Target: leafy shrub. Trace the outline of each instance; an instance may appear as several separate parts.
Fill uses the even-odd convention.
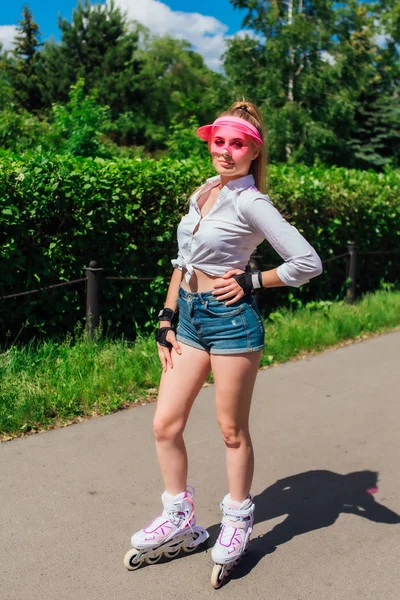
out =
[[[93,91],[86,95],[84,89],[84,79],[79,79],[76,84],[71,86],[68,104],[54,104],[49,114],[49,120],[41,119],[25,110],[21,109],[17,111],[9,108],[0,111],[0,147],[17,152],[23,152],[38,149],[38,151],[51,151],[63,154],[71,154],[79,156],[109,158],[115,154],[120,154],[120,149],[111,142],[105,143],[105,135],[110,128],[109,115],[109,107],[98,104],[97,93]]]
[[[196,136],[196,130],[199,126],[199,125],[195,117],[190,117],[187,122],[175,120],[172,121],[169,131],[169,137],[167,141],[168,154],[171,159],[182,160],[189,156],[193,158],[199,158],[206,159],[208,155],[208,148],[206,143]]]
[[[50,149],[52,144],[50,139],[51,129],[47,121],[41,120],[27,111],[23,110],[18,111],[10,108],[7,108],[0,111],[0,147],[17,152],[32,149],[40,145],[46,150]]]
[[[53,105],[52,112],[52,118],[53,122],[52,133],[54,140],[54,146],[59,152],[88,157],[93,156],[110,157],[111,153],[101,141],[101,136],[109,126],[109,108],[97,103],[97,93],[93,91],[86,96],[84,89],[85,83],[83,79],[79,79],[76,84],[71,86],[68,103],[64,105],[60,104]]]
[[[316,248],[325,264],[323,274],[302,288],[292,290],[295,297],[302,297],[305,301],[331,299],[343,296],[345,286],[347,258],[330,261],[335,256],[346,252],[349,242],[355,242],[360,254],[357,261],[357,293],[378,289],[381,281],[400,281],[400,255],[392,252],[400,250],[400,170],[387,169],[381,173],[352,170],[343,168],[309,167],[298,165],[291,167],[284,165],[271,169],[271,195],[276,205],[290,222],[294,224]],[[273,253],[266,244],[260,247],[261,261],[272,263]],[[283,299],[283,290],[277,290],[275,297]]]
[[[153,282],[104,282],[102,298],[103,325],[106,331],[110,320],[113,329],[133,337],[138,323],[142,327],[151,327],[156,308],[164,302],[165,284],[162,278],[170,275],[172,268],[170,261],[176,252],[175,230],[181,214],[186,210],[188,192],[210,173],[208,164],[191,161],[120,159],[116,161],[36,153],[19,157],[2,152],[0,156],[0,296],[45,286],[60,281],[67,281],[84,276],[84,268],[94,258],[107,275],[143,277],[159,277]],[[2,302],[0,306],[1,340],[10,331],[12,340],[26,321],[25,333],[56,334],[72,330],[77,321],[84,317],[84,286],[80,284]]]
[[[84,276],[84,268],[93,258],[111,276],[157,278],[152,281],[103,281],[101,313],[104,331],[134,337],[138,328],[153,328],[155,312],[164,302],[167,283],[172,270],[170,259],[177,255],[176,226],[186,210],[189,192],[213,173],[210,161],[198,158],[178,161],[168,159],[127,159],[109,160],[56,155],[36,152],[19,156],[3,151],[0,156],[0,296],[32,289]],[[388,171],[381,173],[352,171],[343,169],[309,168],[281,166],[271,168],[271,196],[277,207],[313,243],[323,260],[345,252],[348,241],[355,241],[362,251],[396,251],[400,246],[400,171]],[[0,339],[4,340],[8,331],[12,341],[24,329],[19,338],[36,335],[56,335],[71,331],[85,313],[84,283],[0,302]],[[344,258],[326,264],[324,274],[299,289],[268,289],[263,292],[263,302],[268,311],[289,300],[291,304],[342,297],[346,278],[346,264]],[[359,257],[358,292],[376,289],[382,279],[390,283],[400,279],[398,255],[389,254]],[[280,264],[280,259],[265,242],[259,247],[261,267]]]

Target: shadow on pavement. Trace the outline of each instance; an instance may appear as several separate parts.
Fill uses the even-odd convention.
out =
[[[287,542],[296,536],[334,524],[341,513],[350,513],[378,523],[400,524],[400,516],[374,500],[373,494],[378,490],[377,485],[378,473],[370,471],[362,471],[342,475],[326,470],[315,470],[295,475],[279,480],[253,499],[256,504],[255,523],[259,523],[287,515],[284,520],[267,533],[251,540],[248,553],[243,561],[234,569],[231,578],[238,579],[248,574],[264,556],[275,551],[278,546]],[[210,535],[210,547],[214,544],[219,532],[219,523],[208,528]]]

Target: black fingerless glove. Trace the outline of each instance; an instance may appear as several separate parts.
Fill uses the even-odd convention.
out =
[[[253,293],[257,289],[262,288],[262,275],[261,271],[256,271],[252,273],[246,272],[242,274],[235,275],[231,276],[237,281],[239,285],[243,290],[245,295]]]
[[[175,311],[169,308],[164,307],[158,314],[158,319],[161,321],[169,321],[172,325],[176,322],[177,318],[177,311]]]
[[[167,334],[170,330],[175,332],[174,328],[172,327],[162,327],[157,330],[156,335],[156,340],[161,346],[166,347],[169,349],[173,348],[171,343],[167,341],[166,336]]]

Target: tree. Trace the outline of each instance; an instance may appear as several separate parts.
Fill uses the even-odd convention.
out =
[[[143,124],[143,134],[145,139],[155,146],[165,145],[167,140],[170,126],[173,122],[185,124],[190,127],[191,117],[202,123],[214,119],[217,112],[227,105],[228,95],[221,76],[206,67],[202,57],[192,50],[188,42],[175,39],[169,35],[159,37],[148,34],[141,48],[139,55],[142,65],[140,73],[140,88],[146,100],[135,109],[133,117]]]
[[[40,60],[39,57],[39,49],[42,45],[39,38],[40,34],[38,24],[34,22],[32,12],[26,4],[23,9],[23,19],[19,21],[18,33],[15,37],[15,47],[11,53],[15,59],[9,66],[10,78],[13,89],[14,97],[18,105],[30,111],[37,111],[41,109],[42,105],[42,97],[38,73]]]
[[[280,143],[275,145],[279,152],[279,159],[290,159],[294,147],[305,140],[306,133],[310,131],[310,120],[314,120],[313,109],[323,102],[326,62],[324,58],[331,48],[334,23],[334,15],[333,0],[275,0],[271,1],[257,0],[231,0],[234,7],[248,9],[242,25],[252,28],[260,37],[256,50],[257,62],[254,66],[259,72],[258,77],[265,109],[269,113],[279,110],[285,118],[281,132],[275,134],[285,137],[285,157],[281,156]],[[234,47],[237,54],[241,42],[237,40],[228,46],[228,58]],[[300,134],[297,140],[292,136],[296,129]],[[244,43],[249,45],[248,38]]]
[[[348,137],[348,142],[353,154],[351,161],[352,166],[378,169],[388,163],[398,164],[399,156],[399,118],[400,114],[398,106],[399,90],[398,84],[400,67],[398,50],[394,41],[386,27],[388,22],[383,18],[388,13],[384,9],[384,5],[392,4],[383,0],[378,4],[371,6],[353,0],[338,10],[342,18],[338,37],[339,45],[337,55],[337,63],[342,83],[352,91],[354,111],[354,125]]]
[[[381,0],[374,5],[379,16],[382,27],[386,35],[389,36],[391,41],[400,45],[400,4],[399,0]]]
[[[354,151],[355,165],[362,168],[370,168],[379,169],[387,164],[399,164],[400,154],[400,105],[399,90],[391,96],[375,96],[368,94],[360,103],[356,115],[358,127],[350,143]]]
[[[86,92],[96,88],[102,102],[109,105],[114,116],[126,109],[126,104],[143,100],[137,96],[137,74],[139,70],[139,64],[136,58],[139,40],[140,28],[133,26],[129,29],[124,14],[115,5],[113,1],[102,4],[92,4],[89,0],[79,1],[77,7],[74,9],[71,22],[64,18],[59,17],[59,26],[61,30],[61,40],[59,44],[53,41],[46,42],[42,55],[44,63],[43,76],[43,84],[46,89],[46,102],[49,107],[54,102],[67,102],[70,85],[74,83],[80,78],[84,79]]]
[[[101,105],[97,101],[97,94],[94,90],[86,96],[84,89],[85,85],[84,79],[79,79],[76,84],[71,86],[68,103],[64,105],[54,104],[52,110],[53,132],[53,142],[58,152],[84,156],[99,156],[107,157],[111,154],[100,140],[109,126],[109,108]]]
[[[10,78],[10,73],[12,62],[7,52],[3,50],[2,44],[0,42],[0,111],[3,110],[11,104],[13,95],[12,84]]]
[[[193,51],[188,43],[168,36],[154,37],[146,28],[138,23],[128,21],[125,14],[111,2],[102,5],[80,0],[73,12],[72,21],[60,18],[61,43],[46,42],[43,52],[43,67],[42,72],[47,104],[67,102],[69,86],[79,78],[85,79],[85,93],[97,89],[99,102],[109,106],[112,125],[109,131],[112,140],[120,144],[145,146],[149,149],[166,148],[170,125],[174,119],[186,122],[190,115],[202,122],[213,117],[224,101],[224,92],[219,85],[221,77],[206,67],[201,56]]]
[[[233,37],[227,41],[227,50],[223,56],[224,62],[224,68],[231,86],[237,96],[242,95],[248,98],[252,98],[256,103],[260,104],[268,98],[276,98],[280,95],[281,87],[279,83],[272,91],[271,87],[278,83],[273,80],[269,82],[265,74],[267,69],[265,47],[261,40],[246,35],[242,38],[238,37]]]
[[[242,85],[246,89],[243,73],[249,74],[251,95],[261,106],[269,126],[273,159],[278,160],[302,160],[309,163],[319,160],[332,164],[347,165],[357,162],[355,155],[358,137],[357,132],[368,110],[364,103],[384,93],[389,98],[394,98],[394,83],[398,77],[399,57],[394,38],[384,48],[378,37],[385,25],[385,35],[396,34],[396,0],[382,0],[377,4],[355,0],[337,4],[331,0],[230,0],[235,7],[248,9],[243,24],[253,29],[259,36],[257,41],[234,39],[228,45],[225,62],[228,78],[235,86]],[[376,116],[388,110],[376,106]],[[387,132],[387,140],[393,139],[393,132]],[[384,125],[380,116],[378,121]]]

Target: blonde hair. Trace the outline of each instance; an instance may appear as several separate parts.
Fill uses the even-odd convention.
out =
[[[247,121],[257,128],[263,141],[259,154],[252,162],[249,172],[254,178],[256,186],[262,193],[266,193],[269,188],[269,182],[267,166],[267,136],[266,129],[260,111],[254,104],[243,99],[243,100],[234,102],[227,111],[223,112],[220,116],[233,116],[241,118]]]

